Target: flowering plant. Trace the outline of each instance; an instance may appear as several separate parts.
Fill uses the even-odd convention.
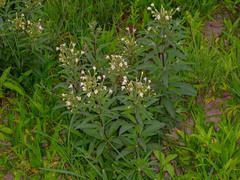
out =
[[[60,65],[62,69],[61,73],[65,81],[55,87],[57,88],[62,87],[60,94],[61,99],[59,107],[67,107],[66,113],[71,114],[72,118],[69,128],[69,132],[76,131],[81,134],[77,139],[76,149],[92,160],[110,161],[108,162],[114,166],[108,167],[108,172],[113,178],[118,173],[118,169],[123,168],[126,163],[129,168],[124,171],[130,179],[135,179],[142,172],[147,173],[150,178],[155,178],[154,171],[150,166],[156,163],[149,159],[152,150],[160,150],[158,144],[159,136],[164,136],[164,127],[171,127],[177,124],[175,121],[180,119],[176,114],[177,110],[175,106],[181,101],[180,95],[195,95],[194,89],[186,83],[183,80],[179,75],[179,71],[190,69],[183,61],[185,57],[181,47],[181,43],[184,37],[185,31],[178,20],[172,20],[173,10],[168,12],[162,7],[159,13],[152,3],[151,8],[155,20],[149,23],[147,30],[139,31],[133,30],[132,33],[136,36],[131,36],[130,29],[127,28],[128,36],[121,37],[119,45],[112,54],[105,55],[101,47],[107,47],[107,44],[101,44],[101,38],[97,35],[101,34],[101,28],[98,28],[96,23],[90,24],[90,37],[83,38],[86,42],[83,48],[85,50],[78,49],[75,43],[70,43],[70,45],[63,44],[56,48],[60,51],[59,57]],[[126,162],[127,158],[134,159],[132,162]],[[141,162],[147,163],[146,168]],[[104,169],[104,164],[99,165]]]

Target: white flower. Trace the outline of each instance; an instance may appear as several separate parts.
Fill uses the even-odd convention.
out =
[[[123,66],[122,62],[118,65],[121,67]]]
[[[98,76],[97,79],[101,80],[101,76]]]
[[[78,58],[75,59],[76,63],[80,60]]]
[[[128,90],[130,90],[130,92],[134,90],[133,89],[132,87]]]
[[[73,87],[71,83],[68,88],[72,88]]]
[[[111,69],[114,70],[115,68],[115,66],[113,65],[111,65]]]
[[[147,10],[151,10],[151,7],[147,7]]]
[[[105,86],[103,86],[103,89],[106,90],[108,88]]]
[[[177,10],[175,11],[180,11],[180,7],[179,7],[175,9]]]
[[[61,45],[64,47],[67,45],[65,43]]]
[[[87,97],[91,97],[91,93],[87,93]]]
[[[129,27],[127,27],[126,30],[129,31]]]
[[[81,101],[81,97],[78,96],[76,97],[78,101]]]
[[[85,84],[82,82],[81,81],[80,86],[83,86]]]
[[[72,44],[74,48],[76,44],[74,43],[72,43]]]
[[[69,106],[71,105],[71,102],[67,101],[66,100],[66,105]]]
[[[133,29],[133,32],[136,32],[136,29]]]
[[[122,84],[123,85],[125,85],[127,82],[125,79]]]
[[[138,94],[141,96],[139,97],[143,97],[143,93]]]
[[[86,87],[82,87],[83,91],[86,91]]]
[[[127,77],[125,76],[122,77],[124,78],[122,79],[127,80]]]
[[[111,90],[110,88],[109,93],[112,94],[113,92],[112,88]]]
[[[27,20],[27,24],[30,25],[31,24],[30,20]]]
[[[166,19],[169,20],[169,16],[167,14]]]
[[[81,53],[82,54],[84,54],[86,52],[82,50]]]
[[[56,47],[57,52],[59,49],[59,47]]]
[[[144,81],[148,80],[147,79],[147,77],[144,77]]]
[[[104,80],[106,77],[106,75],[101,76],[103,77]]]
[[[84,70],[81,70],[81,74],[85,74]]]
[[[124,65],[127,66],[127,62],[124,62]]]
[[[151,80],[148,80],[148,83],[151,83]]]
[[[67,95],[63,93],[62,92],[62,97],[65,97]]]
[[[96,66],[93,66],[94,72],[96,70]]]
[[[20,15],[23,17],[26,15],[22,14]]]
[[[121,41],[124,41],[126,39],[122,38],[121,37]]]
[[[106,57],[106,59],[109,59],[110,58],[108,54]]]
[[[154,3],[151,3],[151,6],[154,7]]]
[[[69,50],[73,53],[74,51],[74,49]]]
[[[159,20],[160,20],[160,15],[157,15],[156,19]]]
[[[124,90],[125,88],[125,86],[122,86],[121,89]]]
[[[43,30],[42,26],[40,24],[39,29],[42,30]]]
[[[150,89],[150,86],[147,86],[147,89]]]
[[[98,92],[98,90],[95,90],[94,93],[97,94]]]

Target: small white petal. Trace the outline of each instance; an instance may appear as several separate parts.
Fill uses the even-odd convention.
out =
[[[76,97],[78,101],[81,101],[81,97],[78,96]]]

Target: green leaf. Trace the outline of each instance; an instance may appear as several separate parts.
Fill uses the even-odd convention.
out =
[[[165,171],[166,171],[172,176],[170,177],[174,177],[175,174],[173,166],[167,163],[166,165],[165,163],[164,170]]]
[[[7,77],[7,76],[9,73],[11,69],[11,67],[9,67],[6,69],[5,70],[0,78],[0,87],[2,83],[6,81]]]
[[[75,176],[83,179],[88,179],[74,172],[64,170],[52,169],[45,168],[41,168],[41,170],[49,171],[54,172],[65,174],[67,174]]]
[[[2,127],[2,129],[0,125],[0,130],[1,132],[10,134],[13,133],[12,129],[6,127]]]
[[[111,136],[115,131],[116,133],[116,130],[120,127],[120,123],[117,121],[113,122],[112,123],[109,130],[109,136]]]
[[[161,75],[163,82],[163,83],[166,88],[168,88],[168,75],[167,71],[164,70],[162,73],[162,77]]]
[[[135,126],[128,123],[124,123],[126,124],[122,125],[119,131],[119,136],[123,135],[122,134],[130,129],[131,129]]]
[[[176,111],[174,106],[171,100],[166,98],[163,98],[162,102],[165,107],[171,116],[175,119],[176,117]]]
[[[165,160],[167,163],[176,158],[178,156],[175,154],[172,154],[168,155],[165,159]]]
[[[152,134],[151,135],[157,134],[157,131],[165,126],[165,123],[164,123],[157,121],[153,121],[150,126],[149,126],[143,130],[142,135]]]
[[[176,87],[178,89],[179,93],[180,93],[185,95],[196,96],[197,94],[196,90],[190,85],[184,82],[176,82],[174,83],[170,83],[170,86]]]
[[[9,89],[17,91],[19,94],[24,95],[26,94],[22,87],[18,84],[7,81],[6,80],[3,84],[4,87]]]
[[[97,151],[97,157],[101,155],[103,151],[107,144],[107,142],[105,142],[101,143],[99,146],[98,144]]]
[[[139,144],[143,147],[143,148],[146,153],[147,148],[146,143],[143,138],[138,138],[138,140],[137,140]]]

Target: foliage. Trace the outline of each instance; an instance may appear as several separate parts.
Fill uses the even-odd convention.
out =
[[[239,33],[238,2],[230,0],[216,1],[184,1],[142,0],[131,1],[109,0],[20,0],[0,0],[0,161],[0,179],[4,178],[7,173],[12,172],[16,179],[168,179],[222,179],[236,179],[240,177],[239,166],[239,94]],[[232,99],[221,103],[224,108],[217,124],[207,121],[201,106],[220,94],[220,92],[230,92]],[[226,29],[215,39],[207,40],[202,33],[203,27],[213,13],[224,13],[227,9],[230,18],[222,21]],[[195,124],[190,135],[181,130],[187,117],[193,117]],[[166,134],[173,130],[179,135],[178,143],[168,140]],[[218,126],[219,130],[214,129]]]

